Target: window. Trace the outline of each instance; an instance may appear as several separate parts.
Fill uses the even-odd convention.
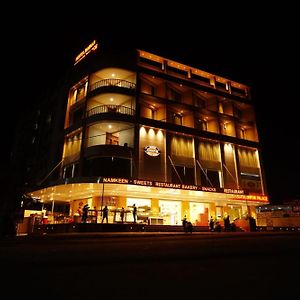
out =
[[[106,144],[117,145],[119,145],[119,137],[115,135],[114,135],[111,133],[106,133]]]
[[[180,114],[176,114],[176,112],[173,116],[173,123],[177,125],[182,125],[182,115]]]
[[[203,186],[210,187],[211,185],[218,188],[220,187],[220,183],[219,172],[220,171],[214,170],[203,169],[203,172],[202,169],[200,175],[201,185]]]
[[[149,82],[141,81],[141,92],[146,94],[153,95],[155,94],[155,87],[148,83]]]
[[[77,102],[84,98],[85,96],[85,84],[83,84],[77,89],[76,100],[75,102]]]
[[[177,92],[173,89],[169,89],[169,94],[170,100],[173,100],[179,102],[181,101],[181,94]]]
[[[81,108],[82,109],[78,109],[73,112],[73,124],[77,123],[78,122],[82,119],[83,113],[83,109]]]
[[[181,179],[183,184],[195,184],[194,177],[194,169],[193,167],[179,166],[175,166],[175,169],[172,167],[171,179],[173,183],[181,183],[181,181],[179,180]],[[175,170],[176,168],[176,172]],[[178,178],[180,177],[180,179]],[[179,177],[178,176],[179,174]]]
[[[63,174],[63,179],[68,178],[73,178],[79,176],[79,164],[77,163],[73,164],[72,164],[64,167]]]
[[[91,159],[86,161],[85,166],[84,176],[100,176],[111,177],[130,178],[131,176],[131,163],[130,159],[127,159],[115,157],[98,157],[100,158]]]
[[[197,128],[202,130],[207,131],[207,121],[203,119],[198,119],[197,122]]]
[[[245,129],[244,128],[240,128],[240,137],[243,139],[245,139]]]
[[[241,172],[241,185],[243,189],[249,190],[252,192],[254,192],[261,193],[262,189],[261,187],[261,183],[260,176],[257,174],[248,173],[244,172]]]

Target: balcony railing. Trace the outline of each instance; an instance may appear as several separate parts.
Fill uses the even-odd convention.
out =
[[[105,113],[116,113],[129,115],[133,115],[135,114],[135,110],[131,108],[125,106],[117,105],[100,105],[102,106],[97,106],[87,111],[86,116],[87,117],[89,117],[93,115]]]
[[[89,89],[90,92],[99,88],[103,87],[112,86],[125,88],[130,89],[134,89],[136,88],[136,84],[128,81],[127,80],[115,79],[105,79],[98,81],[91,85]]]

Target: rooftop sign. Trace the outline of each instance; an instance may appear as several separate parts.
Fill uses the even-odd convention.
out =
[[[75,59],[74,66],[82,60],[93,51],[96,51],[98,47],[98,44],[96,40],[93,41],[93,42],[89,44],[86,48],[77,55]]]

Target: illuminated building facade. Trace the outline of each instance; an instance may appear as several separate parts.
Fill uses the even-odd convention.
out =
[[[109,209],[109,223],[119,222],[121,207],[126,208],[125,222],[133,222],[131,210],[134,203],[138,208],[137,223],[180,225],[184,215],[195,225],[207,226],[210,217],[221,220],[228,214],[232,220],[255,215],[255,206],[268,203],[253,105],[251,101],[250,90],[248,86],[142,50],[134,50],[130,54],[113,51],[107,54],[95,40],[77,56],[74,65],[65,114],[64,143],[60,164],[60,179],[32,192],[30,196],[38,198],[45,203],[68,203],[70,217],[76,216],[85,203],[99,212],[106,204]]]

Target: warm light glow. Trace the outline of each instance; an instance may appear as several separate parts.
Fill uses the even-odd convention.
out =
[[[146,134],[146,130],[144,126],[143,125],[140,129],[140,135],[141,137],[145,137]]]
[[[155,136],[155,132],[153,128],[150,128],[148,134],[149,134],[149,138],[154,138]]]
[[[159,140],[163,140],[164,136],[162,130],[159,129],[157,132],[157,137]]]
[[[98,47],[98,44],[95,39],[92,43],[91,43],[82,51],[76,56],[74,65],[75,65],[81,61],[83,59],[89,54],[93,51],[96,51]]]
[[[227,142],[224,146],[224,151],[228,151],[229,152],[230,151],[231,153],[232,149],[232,145],[228,143]]]

